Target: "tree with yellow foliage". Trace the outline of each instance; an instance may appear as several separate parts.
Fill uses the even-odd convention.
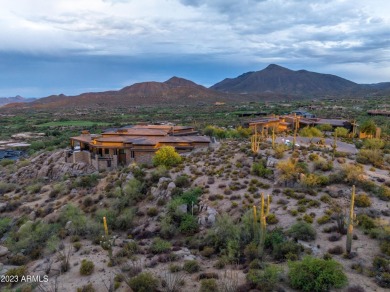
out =
[[[156,166],[163,165],[167,167],[170,167],[178,165],[181,162],[182,158],[176,151],[174,147],[170,146],[163,146],[158,150],[153,158],[153,164]]]

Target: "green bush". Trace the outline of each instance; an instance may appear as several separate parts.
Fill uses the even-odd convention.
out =
[[[8,183],[4,182],[0,182],[0,195],[10,192],[14,191],[16,188],[17,187],[16,184]]]
[[[186,261],[185,261],[183,266],[183,270],[189,273],[195,273],[199,271],[200,270],[200,266],[199,263],[195,260],[188,260]]]
[[[73,187],[76,188],[91,188],[97,185],[99,181],[99,176],[95,174],[90,174],[92,175],[84,175],[77,178],[73,183]]]
[[[9,230],[11,222],[12,222],[12,219],[7,217],[3,217],[5,218],[0,218],[0,238]]]
[[[314,240],[316,237],[316,231],[312,225],[308,223],[304,222],[298,222],[291,226],[287,233],[295,239],[301,240],[308,241]]]
[[[171,249],[171,243],[168,241],[164,240],[160,238],[155,238],[152,243],[150,249],[151,252],[155,254],[163,253],[166,252]]]
[[[272,265],[270,265],[263,270],[253,269],[249,270],[249,271],[246,277],[248,281],[253,287],[254,288],[258,289],[261,291],[274,291],[278,282],[279,282],[279,278],[282,271],[282,269],[276,266]]]
[[[91,275],[93,273],[94,269],[94,263],[85,259],[83,259],[81,263],[80,270],[80,275],[86,276],[87,275]]]
[[[134,292],[152,292],[157,291],[158,285],[158,279],[157,279],[149,272],[143,272],[132,278],[126,282],[129,286]]]
[[[120,214],[116,219],[114,223],[114,226],[116,229],[125,231],[132,227],[133,226],[133,222],[136,212],[134,208],[133,207],[130,207],[123,209]]]
[[[162,165],[168,167],[176,166],[177,165],[182,161],[182,157],[177,153],[174,147],[170,146],[163,146],[157,151],[152,160],[153,160],[153,164],[156,166]]]
[[[347,283],[347,278],[342,269],[342,265],[332,259],[328,260],[319,259],[309,256],[305,256],[302,261],[288,262],[289,270],[288,274],[290,281],[291,288],[302,290],[301,291],[313,292],[328,291],[334,288],[343,288]]]
[[[0,161],[0,166],[5,167],[9,165],[11,165],[15,163],[15,161],[11,159],[4,159]]]
[[[229,248],[228,247],[228,241],[239,241],[240,237],[240,229],[238,225],[234,223],[233,219],[228,214],[221,214],[223,215],[217,216],[216,221],[212,227],[209,231],[206,237],[206,242],[210,245],[214,246],[217,251]]]
[[[303,246],[299,244],[292,241],[285,241],[280,243],[273,246],[272,256],[273,256],[275,260],[298,260],[300,255],[303,250]]]
[[[29,185],[25,187],[25,190],[30,194],[32,194],[39,193],[43,185],[41,184],[43,183],[34,183],[36,184]]]
[[[321,216],[321,217],[317,219],[317,223],[323,225],[321,224],[325,224],[329,222],[330,222],[331,218],[329,215],[325,215]]]
[[[279,220],[276,216],[275,214],[269,214],[266,219],[266,222],[271,225],[273,224],[277,224],[279,221]]]
[[[176,176],[175,182],[174,180],[176,187],[181,188],[188,188],[191,184],[191,183],[188,176],[186,175],[181,175],[177,177]]]
[[[219,292],[218,285],[215,279],[204,279],[200,281],[201,285],[199,292]]]
[[[358,194],[355,199],[355,203],[357,207],[370,207],[371,205],[371,201],[369,196],[365,194]]]
[[[180,197],[182,199],[184,203],[190,205],[190,207],[193,203],[195,205],[198,201],[199,197],[202,193],[203,192],[201,188],[197,187],[198,188],[191,189],[183,193]]]
[[[13,278],[19,282],[21,281],[22,277],[27,275],[27,268],[26,266],[22,266],[20,267],[12,268],[8,270],[5,274],[5,276],[13,277]]]
[[[252,174],[256,175],[260,177],[267,177],[272,174],[272,170],[271,170],[267,168],[266,167],[264,162],[260,162],[258,163],[253,163],[252,168]]]
[[[376,224],[374,220],[368,216],[364,214],[362,214],[357,216],[358,222],[358,226],[359,226],[366,230],[370,230],[375,228],[376,226]]]
[[[378,194],[378,196],[381,200],[386,201],[390,201],[390,188],[382,185],[379,189]]]
[[[191,215],[192,214],[185,214],[181,219],[179,230],[181,233],[189,235],[189,234],[193,234],[197,232],[199,227],[198,224],[197,219],[196,217]]]

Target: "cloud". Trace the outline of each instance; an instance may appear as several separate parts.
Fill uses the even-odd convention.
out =
[[[277,63],[297,69],[331,69],[333,63],[336,75],[339,71],[346,77],[357,77],[356,68],[373,68],[363,71],[372,73],[381,66],[381,81],[390,80],[390,70],[388,66],[390,61],[389,46],[390,17],[387,12],[390,8],[390,2],[383,0],[373,0],[369,2],[362,0],[320,0],[316,1],[296,0],[158,0],[58,0],[54,1],[40,0],[26,0],[10,1],[0,0],[2,15],[0,22],[0,52],[45,57],[52,56],[62,62],[63,58],[84,57],[90,61],[102,62],[102,55],[111,60],[115,57],[126,59],[130,58],[144,61],[148,59],[159,60],[156,69],[161,64],[166,68],[170,65],[161,63],[161,55],[170,60],[175,60],[175,56],[187,57],[199,62],[211,76],[217,76],[211,67],[216,64],[237,69],[259,70],[269,63]],[[370,77],[360,73],[359,81]],[[344,63],[349,70],[342,69]],[[210,60],[210,66],[203,60]]]

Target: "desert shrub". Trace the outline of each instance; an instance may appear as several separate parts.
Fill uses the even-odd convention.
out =
[[[305,256],[302,261],[288,262],[289,270],[288,276],[290,280],[290,284],[292,288],[308,292],[327,291],[333,288],[343,288],[347,283],[347,278],[343,271],[341,264],[331,259],[329,260],[318,259],[310,256]]]
[[[304,214],[303,219],[304,221],[310,224],[313,223],[313,219],[314,221],[313,217],[307,214]]]
[[[329,248],[328,251],[329,254],[339,255],[343,254],[344,250],[342,246],[334,246],[336,247]]]
[[[371,206],[371,201],[369,196],[365,194],[360,194],[355,197],[355,203],[357,207],[367,207]]]
[[[97,185],[99,181],[99,176],[95,174],[90,174],[92,175],[84,175],[79,177],[74,181],[72,186],[75,188],[91,188]]]
[[[80,269],[79,271],[81,276],[91,275],[93,273],[94,269],[94,263],[91,261],[84,259],[81,262]]]
[[[25,190],[30,194],[32,194],[39,193],[43,185],[41,184],[43,183],[34,183],[36,184],[32,184],[25,187]]]
[[[272,255],[275,260],[287,260],[285,259],[292,260],[298,260],[300,255],[303,250],[303,249],[302,245],[292,241],[284,241],[282,242],[274,245],[273,248]]]
[[[36,221],[34,222],[28,221],[20,227],[18,232],[11,232],[9,237],[6,240],[6,245],[12,252],[17,253],[23,251],[25,255],[29,256],[34,259],[38,258],[41,254],[43,247],[46,246],[47,241],[54,235],[57,234],[59,226],[56,224],[48,224],[41,221]]]
[[[163,165],[161,165],[159,166],[151,172],[151,176],[150,179],[152,183],[157,183],[161,177],[169,177],[169,172],[167,168]]]
[[[158,209],[156,207],[152,207],[148,209],[146,213],[147,213],[147,215],[151,217],[155,217],[158,213]]]
[[[14,191],[17,187],[16,184],[8,183],[4,182],[0,182],[0,195],[10,192]]]
[[[390,256],[390,241],[383,241],[382,243],[381,241],[380,248],[381,252],[388,256]]]
[[[356,185],[363,181],[364,179],[363,175],[364,173],[363,167],[360,165],[346,164],[348,165],[343,165],[342,169],[340,173],[340,177],[341,181],[345,181],[349,183],[350,184],[354,184]]]
[[[9,259],[9,264],[14,265],[21,266],[27,264],[29,262],[29,258],[22,254],[15,254],[17,255],[12,255]]]
[[[272,174],[272,170],[268,169],[263,161],[258,163],[253,163],[251,173],[252,171],[252,174],[262,177],[266,177]]]
[[[275,158],[279,159],[283,158],[284,154],[285,151],[288,150],[288,146],[283,144],[278,144],[275,146],[274,153]]]
[[[150,251],[153,253],[157,254],[166,252],[171,249],[171,243],[168,241],[164,240],[160,238],[155,238],[152,243],[150,247]]]
[[[82,246],[81,242],[77,242],[73,243],[73,245],[74,249],[76,252],[80,250]]]
[[[7,217],[3,217],[5,218],[0,218],[0,238],[9,230],[11,222],[12,222],[12,219]]]
[[[192,214],[185,214],[181,219],[180,225],[179,227],[179,231],[184,234],[192,234],[197,232],[199,227],[198,224],[197,218],[196,217],[191,215]]]
[[[182,161],[182,157],[176,151],[174,147],[170,146],[163,146],[157,151],[153,157],[153,164],[156,166],[162,165],[168,167],[176,166],[177,165]]]
[[[383,151],[376,149],[370,150],[372,149],[361,149],[357,155],[356,160],[358,163],[367,164],[371,163],[373,166],[380,167],[382,166],[384,161],[383,158]]]
[[[183,193],[180,197],[184,202],[185,203],[189,205],[194,204],[196,204],[198,201],[199,197],[202,193],[203,192],[201,188],[197,187],[189,190]]]
[[[259,253],[258,248],[256,243],[252,242],[247,245],[246,246],[244,250],[244,254],[247,260],[247,261],[251,261],[257,258]]]
[[[317,169],[324,171],[329,171],[333,169],[333,161],[329,160],[329,161],[322,158],[320,158],[314,162],[314,168]]]
[[[181,188],[188,188],[191,184],[191,183],[188,176],[186,175],[181,175],[176,178],[174,182],[175,182],[176,187]]]
[[[5,167],[9,165],[11,165],[15,163],[15,161],[11,159],[4,159],[0,161],[0,166]]]
[[[77,292],[94,292],[96,291],[92,284],[93,283],[88,283],[90,284],[85,285],[80,288],[77,288]]]
[[[308,241],[314,240],[316,237],[316,231],[312,225],[308,223],[304,222],[298,222],[291,226],[287,233],[295,239],[301,240]]]
[[[215,252],[214,248],[210,247],[206,247],[208,246],[204,247],[202,251],[201,250],[201,255],[205,257],[211,257],[214,253]]]
[[[253,269],[249,270],[249,271],[246,277],[248,281],[253,287],[262,291],[274,291],[278,282],[279,282],[279,278],[282,271],[282,269],[274,265],[270,265],[263,270]]]
[[[218,285],[215,279],[205,279],[200,281],[201,285],[199,292],[219,292]]]
[[[358,222],[358,226],[359,226],[366,230],[370,230],[375,228],[376,226],[376,224],[374,220],[368,216],[364,214],[362,214],[357,216]]]
[[[317,223],[323,225],[321,224],[325,224],[331,221],[331,217],[330,216],[325,214],[326,215],[324,215],[317,219]]]
[[[199,271],[200,270],[200,266],[199,263],[195,260],[188,260],[186,261],[185,261],[183,266],[183,270],[189,273],[195,273]]]
[[[98,209],[95,214],[95,218],[96,222],[101,223],[103,222],[103,217],[106,217],[106,221],[108,226],[110,229],[114,227],[117,215],[117,212],[111,209],[107,209],[105,208],[103,209]]]
[[[158,279],[157,279],[149,272],[142,272],[136,276],[126,281],[126,282],[131,289],[135,292],[152,292],[157,291],[158,285]]]
[[[381,200],[386,201],[390,201],[390,188],[386,186],[383,186],[383,185],[379,188],[378,192],[378,196]]]
[[[123,230],[123,231],[127,230],[133,226],[133,222],[136,212],[134,208],[130,207],[123,209],[119,215],[116,219],[114,223],[114,227],[119,230]]]
[[[27,272],[27,268],[26,266],[22,266],[20,267],[12,268],[8,270],[5,274],[5,276],[14,277],[12,278],[17,279],[18,282],[20,282],[23,276],[26,276]]]
[[[138,180],[134,178],[132,179],[131,179],[126,183],[122,189],[123,193],[123,195],[120,199],[121,201],[120,208],[122,208],[130,206],[134,201],[137,202],[141,201],[143,199],[144,195],[142,191],[144,184],[142,183]]]
[[[217,250],[226,249],[229,241],[239,241],[240,237],[240,230],[238,225],[234,223],[232,217],[226,214],[221,214],[223,215],[217,216],[216,221],[212,228],[209,231],[206,237],[206,242],[208,242],[210,246],[212,245]]]
[[[277,224],[279,221],[275,214],[269,214],[266,219],[266,222],[271,225],[273,224]]]

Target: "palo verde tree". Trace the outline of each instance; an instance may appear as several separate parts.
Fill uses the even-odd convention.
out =
[[[310,144],[311,144],[314,137],[322,137],[323,133],[318,128],[314,127],[306,127],[302,129],[301,129],[299,133],[300,136],[309,138],[310,140]]]
[[[170,146],[163,146],[158,150],[153,158],[153,164],[156,166],[162,165],[168,167],[176,166],[177,165],[181,162],[182,158],[176,151],[174,147]]]

